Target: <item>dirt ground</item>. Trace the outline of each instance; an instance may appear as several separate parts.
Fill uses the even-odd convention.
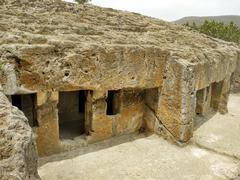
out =
[[[74,151],[40,159],[39,174],[43,180],[75,180],[79,179],[84,180],[101,179],[99,180],[134,179],[174,179],[179,180],[184,179],[193,180],[203,179],[201,180],[230,179],[240,179],[240,94],[235,94],[230,96],[229,113],[225,115],[216,114],[199,128],[195,132],[190,144],[184,147],[179,147],[168,142],[156,135],[151,135],[147,136],[142,134],[135,134],[128,136],[119,137],[85,147]]]

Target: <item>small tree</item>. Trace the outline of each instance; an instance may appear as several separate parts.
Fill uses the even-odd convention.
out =
[[[76,0],[74,1],[80,4],[83,4],[91,1],[92,0]]]

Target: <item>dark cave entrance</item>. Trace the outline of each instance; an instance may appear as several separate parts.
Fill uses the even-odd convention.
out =
[[[60,92],[59,95],[59,102],[58,106],[59,112],[59,126],[60,138],[63,139],[73,139],[85,133],[85,111],[86,91],[80,90],[82,91],[78,91]]]
[[[212,87],[211,100],[211,106],[214,110],[218,110],[219,105],[222,92],[223,85],[223,81],[219,81],[221,82],[216,82],[212,83]]]
[[[115,115],[119,113],[119,91],[108,91],[108,97],[106,99],[107,107],[106,114],[109,115]]]
[[[36,94],[25,94],[21,95],[12,95],[11,97],[12,105],[18,107],[24,114],[27,118],[30,126],[33,127],[37,127],[38,125],[37,117],[36,104]]]

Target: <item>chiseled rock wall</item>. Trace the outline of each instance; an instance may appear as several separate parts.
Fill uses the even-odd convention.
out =
[[[234,60],[236,52],[239,48],[234,44],[215,39],[199,33],[191,31],[185,27],[166,22],[134,13],[119,11],[107,8],[103,8],[91,5],[82,5],[51,0],[20,1],[16,0],[4,1],[0,9],[0,15],[2,19],[0,26],[0,63],[3,64],[4,78],[0,79],[6,94],[13,94],[17,92],[32,90],[39,91],[51,90],[53,89],[57,91],[62,90],[83,89],[94,90],[116,90],[126,88],[153,88],[160,87],[163,83],[163,78],[168,60],[173,57],[180,60],[183,59],[190,64],[196,67],[196,71],[201,79],[196,81],[199,89],[203,88],[213,82],[224,79],[225,71],[230,71],[234,66]]]
[[[16,108],[12,106],[5,95],[0,91],[0,179],[3,180],[21,179],[28,180],[35,180],[39,179],[37,171],[37,157],[38,159],[36,148],[35,139],[32,131],[30,127],[27,122],[27,120],[23,113]]]
[[[37,106],[38,122],[39,126],[36,128],[37,140],[36,138],[38,153],[39,156],[49,155],[61,152],[59,134],[58,113],[57,104],[58,104],[59,96],[58,92],[38,92],[37,95]]]
[[[90,115],[87,119],[87,121],[89,120],[88,130],[90,135],[90,141],[94,142],[115,136],[136,132],[141,128],[144,110],[144,104],[143,99],[144,91],[138,90],[122,90],[116,93],[116,97],[117,101],[116,104],[118,111],[115,115],[106,115],[107,104],[105,100],[104,94],[100,95],[95,91],[92,96],[88,96],[88,103],[87,110]]]
[[[237,65],[238,56],[238,52],[237,51],[231,52],[229,50],[229,54],[219,55],[215,57],[213,57],[210,55],[205,55],[208,59],[207,61],[193,64],[194,77],[195,81],[195,89],[197,90],[208,87],[211,83],[223,81],[226,77],[230,77],[235,70]],[[222,49],[218,50],[221,51],[221,50]]]
[[[87,98],[87,126],[93,141],[105,139],[114,136],[135,131],[140,128],[144,114],[144,102],[150,111],[149,116],[155,114],[157,121],[150,121],[149,126],[153,127],[153,123],[158,123],[164,126],[156,131],[166,128],[178,142],[187,142],[192,136],[196,102],[196,91],[209,86],[213,83],[223,81],[223,87],[219,96],[220,102],[218,110],[225,113],[229,90],[229,78],[236,68],[239,47],[234,44],[215,39],[174,24],[136,14],[88,5],[81,5],[51,0],[20,1],[16,0],[3,0],[0,9],[0,15],[4,21],[0,23],[0,65],[1,73],[0,80],[4,89],[4,93],[9,95],[19,93],[38,92],[38,119],[40,126],[37,131],[39,137],[38,146],[47,151],[38,154],[53,153],[57,151],[59,143],[57,121],[57,99],[54,94],[45,96],[39,92],[77,90],[90,90],[95,92]],[[106,115],[106,91],[111,90],[121,90],[134,89],[148,90],[145,102],[141,95],[134,98],[134,94],[123,92],[120,97],[122,112],[110,117]],[[45,129],[53,129],[46,134]],[[96,91],[105,93],[95,95]],[[48,143],[53,139],[55,143]]]
[[[101,47],[94,45],[85,44],[78,48],[78,52],[66,53],[62,54],[67,48],[68,44],[61,44],[62,48],[51,45],[21,45],[15,49],[9,50],[18,54],[18,58],[10,58],[7,54],[1,56],[1,49],[0,52],[0,57],[2,57],[3,70],[5,79],[2,79],[3,87],[6,94],[12,94],[19,92],[32,90],[36,91],[43,90],[71,90],[75,89],[104,90],[110,90],[126,88],[149,88],[161,86],[165,67],[168,56],[167,52],[155,47],[123,46],[109,46]]]
[[[157,117],[179,142],[186,142],[192,137],[193,129],[193,119],[195,115],[195,83],[193,67],[186,64],[184,60],[180,61],[177,61],[173,59],[167,64],[167,75],[164,81],[160,99],[159,100],[159,105],[156,114]]]
[[[237,66],[234,74],[232,80],[232,92],[235,93],[240,92],[240,53],[239,51],[239,56]]]

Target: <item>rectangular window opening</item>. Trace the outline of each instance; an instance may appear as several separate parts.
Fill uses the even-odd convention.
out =
[[[119,113],[119,104],[118,97],[119,93],[118,92],[120,91],[108,91],[108,97],[106,98],[107,106],[107,115],[115,115]]]
[[[18,107],[18,109],[22,111],[27,118],[30,126],[33,127],[38,127],[37,115],[36,104],[36,94],[26,94],[22,95],[12,95],[11,97],[12,105]]]

